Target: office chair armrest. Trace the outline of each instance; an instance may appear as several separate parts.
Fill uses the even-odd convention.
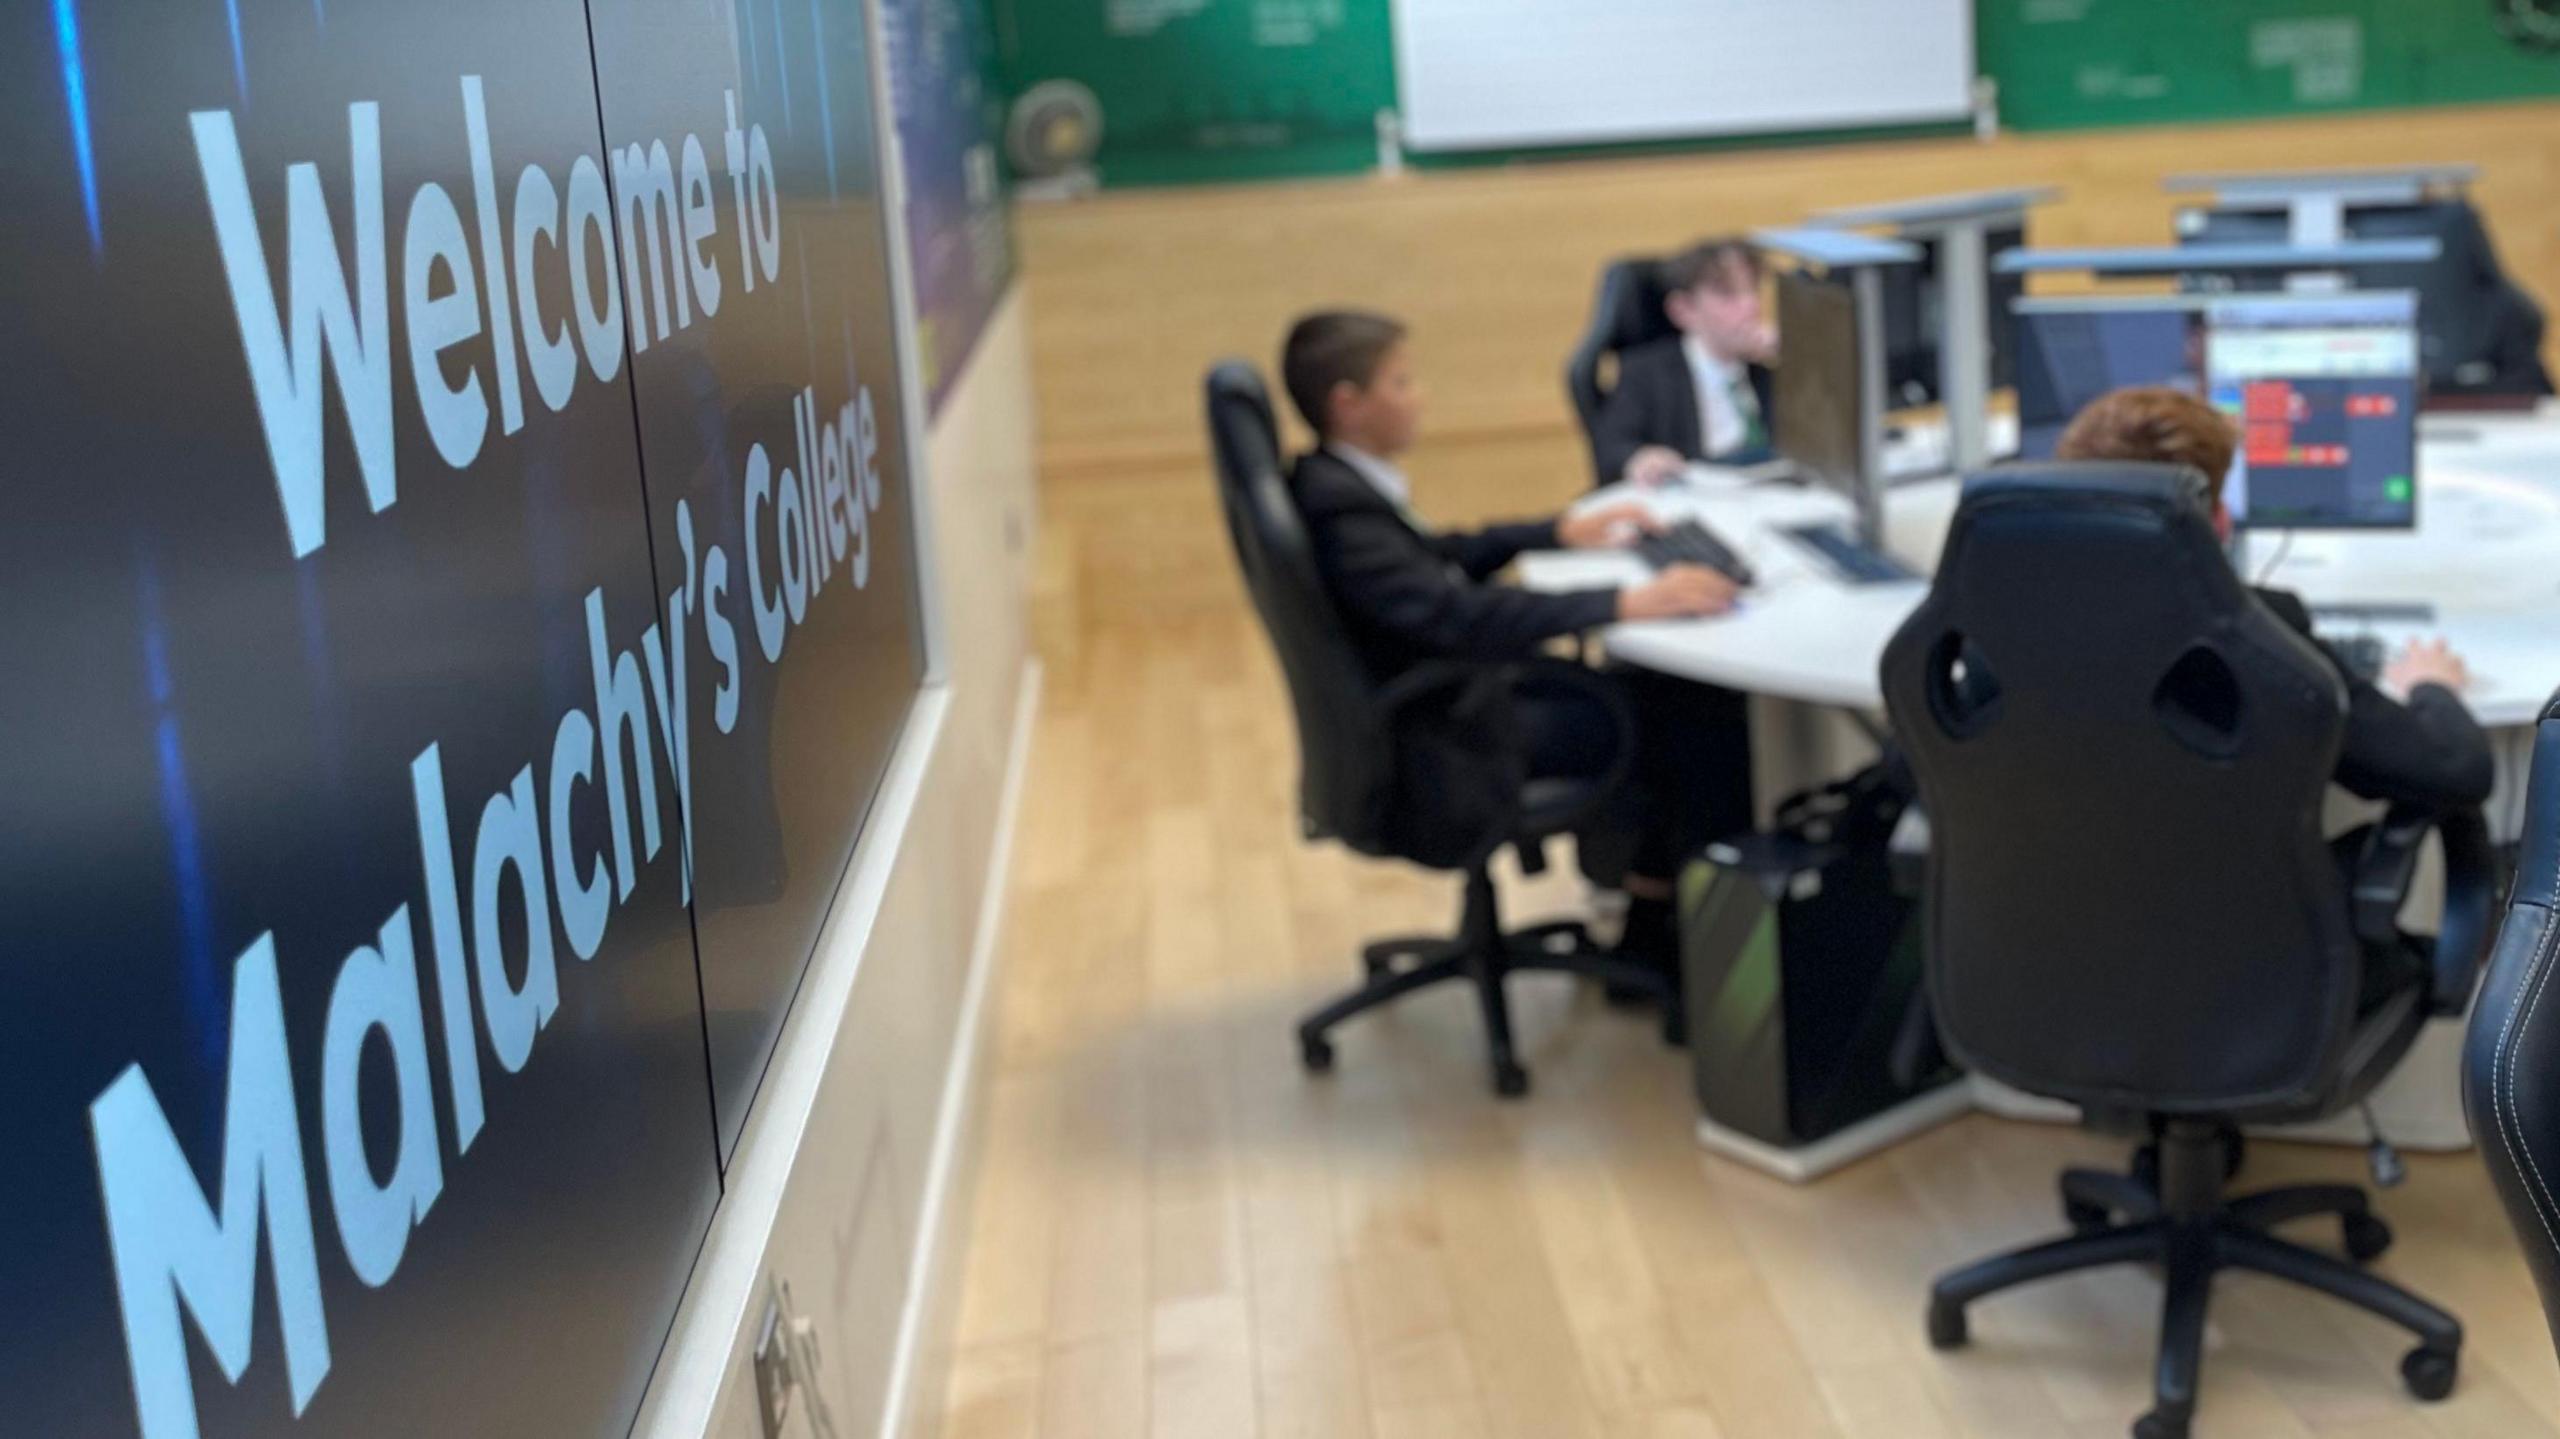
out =
[[[1600,788],[1616,789],[1631,773],[1638,732],[1633,710],[1621,687],[1583,661],[1540,656],[1508,665],[1513,694],[1542,685],[1578,692],[1606,711],[1614,733],[1612,752],[1616,760]]]
[[[2410,806],[2395,806],[2372,828],[2357,864],[2351,900],[2354,928],[2359,941],[2370,946],[2406,944],[2398,923],[2428,832],[2438,834],[2444,855],[2444,897],[2438,933],[2433,948],[2430,1008],[2439,1015],[2457,1015],[2467,1007],[2494,918],[2494,861],[2484,818],[2476,806],[2438,814]]]
[[[2445,857],[2443,912],[2434,951],[2433,1010],[2439,1016],[2459,1016],[2468,1008],[2494,932],[2497,908],[2495,851],[2481,810],[2469,807],[2438,818],[2436,825]]]
[[[1592,815],[1628,781],[1633,765],[1637,733],[1633,711],[1619,688],[1585,665],[1558,659],[1540,657],[1500,662],[1445,660],[1426,662],[1398,676],[1380,693],[1380,708],[1390,727],[1407,711],[1444,698],[1459,717],[1492,713],[1497,732],[1516,755],[1522,742],[1511,706],[1524,691],[1542,686],[1575,691],[1602,708],[1614,729],[1611,767],[1592,782],[1593,802],[1571,817],[1569,828]]]
[[[1578,691],[1608,713],[1615,731],[1617,764],[1607,776],[1609,789],[1622,782],[1631,767],[1636,734],[1633,712],[1623,694],[1598,673],[1581,663],[1544,657],[1500,662],[1448,660],[1429,661],[1404,672],[1380,691],[1381,714],[1390,722],[1426,702],[1455,693],[1454,707],[1457,713],[1472,714],[1497,703],[1506,710],[1523,689],[1537,683]]]
[[[1510,664],[1452,660],[1425,662],[1403,672],[1380,690],[1378,701],[1380,717],[1391,730],[1413,712],[1436,703],[1455,717],[1470,718],[1486,714],[1495,715],[1506,745],[1517,747],[1517,733],[1510,716],[1512,685]]]

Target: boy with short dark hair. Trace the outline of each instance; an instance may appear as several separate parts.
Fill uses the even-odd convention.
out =
[[[1285,389],[1320,441],[1293,470],[1292,483],[1319,566],[1373,675],[1383,680],[1422,660],[1444,658],[1503,659],[1530,655],[1541,642],[1627,619],[1669,618],[1717,613],[1732,604],[1734,585],[1709,569],[1674,565],[1643,585],[1549,595],[1492,582],[1523,552],[1540,549],[1619,547],[1652,523],[1644,508],[1631,504],[1472,532],[1433,531],[1411,511],[1409,486],[1396,461],[1413,445],[1422,402],[1400,322],[1371,312],[1331,311],[1306,316],[1289,333],[1282,366]]]
[[[1415,441],[1422,401],[1401,322],[1367,312],[1329,311],[1305,316],[1289,332],[1282,360],[1284,387],[1320,442],[1293,467],[1291,483],[1318,569],[1370,674],[1382,684],[1421,662],[1442,659],[1504,660],[1533,656],[1545,641],[1619,621],[1705,616],[1729,609],[1737,589],[1725,576],[1701,567],[1674,564],[1639,585],[1564,593],[1535,593],[1495,581],[1519,554],[1535,549],[1620,547],[1656,524],[1644,506],[1630,503],[1472,532],[1434,530],[1415,514],[1398,460]],[[1720,691],[1663,699],[1656,685],[1627,682],[1642,732],[1637,774],[1651,818],[1626,887],[1640,908],[1630,911],[1628,951],[1669,962],[1668,868],[1681,857],[1672,848],[1706,840],[1711,822],[1748,824],[1748,763],[1722,765],[1706,784],[1690,782],[1696,767],[1747,750],[1739,710]],[[1518,695],[1514,704],[1531,776],[1590,778],[1614,764],[1615,725],[1586,695],[1544,693]]]
[[[1776,357],[1777,338],[1768,320],[1762,294],[1767,268],[1759,251],[1745,240],[1728,237],[1700,241],[1661,265],[1665,313],[1679,334],[1625,351],[1618,358],[1618,379],[1595,424],[1596,454],[1602,482],[1662,483],[1678,475],[1691,462],[1750,464],[1770,458],[1773,378],[1768,367]]]

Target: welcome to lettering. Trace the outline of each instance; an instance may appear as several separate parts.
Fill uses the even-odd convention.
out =
[[[400,255],[408,372],[438,456],[457,470],[474,463],[486,438],[491,408],[480,365],[463,358],[459,383],[448,378],[447,354],[487,333],[501,431],[514,435],[525,423],[523,377],[529,370],[541,402],[556,413],[571,402],[583,360],[595,381],[613,381],[623,362],[623,277],[631,287],[633,349],[648,345],[719,311],[724,286],[711,246],[718,229],[712,182],[698,137],[682,137],[680,178],[664,140],[629,145],[611,156],[622,244],[612,242],[616,216],[597,160],[583,153],[568,163],[565,217],[560,192],[541,165],[527,165],[516,179],[511,212],[500,206],[481,81],[465,75],[460,88],[472,183],[473,228],[440,182],[421,183],[407,203]],[[351,294],[335,223],[315,162],[287,167],[286,304],[279,309],[231,113],[212,110],[191,115],[194,141],[293,554],[303,558],[324,545],[322,355],[336,380],[369,507],[378,514],[397,501],[387,254],[378,105],[349,105],[350,203],[357,277]],[[748,292],[780,275],[780,209],[770,146],[760,123],[739,131],[732,91],[724,146],[737,221],[740,276]],[[540,247],[565,247],[571,294],[567,317],[550,322],[536,282]],[[589,280],[591,257],[607,275],[600,290]]]

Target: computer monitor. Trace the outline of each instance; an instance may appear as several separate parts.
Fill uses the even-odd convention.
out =
[[[2421,385],[2416,297],[2406,291],[2348,295],[2231,298],[2209,307],[2206,366],[2211,401],[2240,422],[2243,443],[2224,496],[2237,522],[2256,528],[2413,528],[2417,509],[2416,421]]]
[[[1810,479],[1856,499],[1862,498],[1867,472],[1858,308],[1851,284],[1798,271],[1781,274],[1777,283],[1779,326],[1786,352],[1776,371],[1774,447]]]
[[[1941,349],[1945,326],[1946,287],[1942,271],[1947,247],[1941,236],[1921,235],[1909,237],[1924,251],[1918,264],[1884,269],[1882,316],[1887,370],[1885,404],[1889,410],[1941,403]],[[2003,320],[2024,293],[2025,276],[1994,271],[1984,277],[1988,301],[1986,324],[1991,340],[1990,390],[2007,388],[2014,384],[2014,363]],[[1985,236],[1985,259],[2026,245],[2023,225],[1991,229]]]
[[[2015,361],[2021,459],[2050,459],[2068,423],[2088,404],[2117,388],[2165,384],[2204,396],[2203,297],[2103,297],[2060,300],[2030,299],[2015,303],[2011,348]]]
[[[2351,241],[2435,240],[2440,248],[2433,259],[2414,263],[2357,265],[2344,272],[2348,287],[2368,291],[2407,290],[2419,295],[2421,320],[2421,355],[2430,393],[2442,395],[2546,392],[2538,366],[2517,359],[2538,352],[2539,312],[2502,273],[2491,239],[2476,210],[2466,201],[2453,199],[2351,206],[2344,219],[2344,236]],[[2180,211],[2176,221],[2182,245],[2286,240],[2289,219],[2286,211],[2257,208],[2197,208]],[[2283,289],[2289,278],[2282,270],[2251,273],[2220,273],[2204,277],[2215,290]]]
[[[2415,527],[2417,502],[2416,421],[2420,382],[2416,297],[2404,291],[2313,295],[2241,295],[2027,300],[2014,307],[2022,456],[2049,458],[2071,418],[2098,396],[2128,385],[2169,385],[2205,397],[2238,426],[2242,442],[2222,494],[2236,524],[2249,528],[2380,529]]]

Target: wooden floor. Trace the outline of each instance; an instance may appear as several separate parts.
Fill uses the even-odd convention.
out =
[[[1516,1105],[1488,1097],[1473,1009],[1463,994],[1425,995],[1343,1029],[1338,1073],[1310,1080],[1295,1065],[1292,1016],[1353,979],[1361,937],[1446,922],[1449,883],[1299,845],[1291,830],[1292,738],[1273,666],[1238,608],[1217,605],[1187,617],[1097,631],[1041,719],[1014,878],[985,1164],[974,1208],[947,1428],[950,1439],[1415,1439],[1426,1436],[1790,1439],[1794,1436],[2120,1436],[2146,1403],[2159,1285],[2139,1269],[2065,1281],[1979,1305],[1972,1350],[1941,1357],[1922,1338],[1922,1293],[1934,1271],[2057,1230],[2056,1169],[2115,1157],[2107,1145],[2063,1129],[1970,1119],[1807,1188],[1790,1188],[1701,1153],[1690,1136],[1681,1057],[1568,982],[1520,981],[1520,1024],[1537,1091]],[[2474,1160],[2413,1157],[2409,1184],[2382,1199],[2401,1241],[2380,1268],[2457,1310],[2471,1330],[2461,1390],[2445,1406],[2419,1407],[2398,1386],[2396,1332],[2324,1301],[2245,1276],[2218,1285],[2199,1434],[2209,1439],[2519,1439],[2560,1434],[2560,1377],[2521,1261]],[[2261,1145],[2243,1183],[2360,1176],[2359,1153]],[[1571,908],[1577,891],[1553,880],[1512,891],[1517,916]]]

